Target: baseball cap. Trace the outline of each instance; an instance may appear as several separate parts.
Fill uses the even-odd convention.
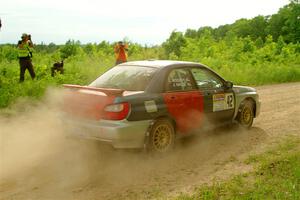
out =
[[[24,38],[28,36],[26,33],[23,33],[21,37],[22,38]]]

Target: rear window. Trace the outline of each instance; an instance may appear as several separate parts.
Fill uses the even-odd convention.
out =
[[[149,67],[133,66],[116,66],[109,70],[103,74],[89,85],[89,86],[101,88],[114,88],[127,90],[132,91],[144,91],[153,76],[154,72],[158,69]]]

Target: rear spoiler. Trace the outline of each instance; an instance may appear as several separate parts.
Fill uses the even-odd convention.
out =
[[[105,93],[107,95],[121,96],[125,90],[121,89],[104,88],[99,88],[88,86],[84,86],[68,84],[64,84],[62,85],[66,88],[75,89],[83,89],[97,91]]]

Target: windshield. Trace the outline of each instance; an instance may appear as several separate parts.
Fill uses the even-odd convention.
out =
[[[135,66],[116,66],[109,70],[103,74],[89,85],[89,86],[101,88],[113,88],[122,89],[130,91],[144,91],[151,79],[153,75],[156,70],[156,68],[147,67]]]

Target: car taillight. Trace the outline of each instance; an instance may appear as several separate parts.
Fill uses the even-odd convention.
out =
[[[113,104],[109,105],[104,108],[104,114],[103,118],[105,119],[112,120],[121,120],[126,118],[129,112],[130,108],[130,107],[129,103],[125,102],[123,103]]]

